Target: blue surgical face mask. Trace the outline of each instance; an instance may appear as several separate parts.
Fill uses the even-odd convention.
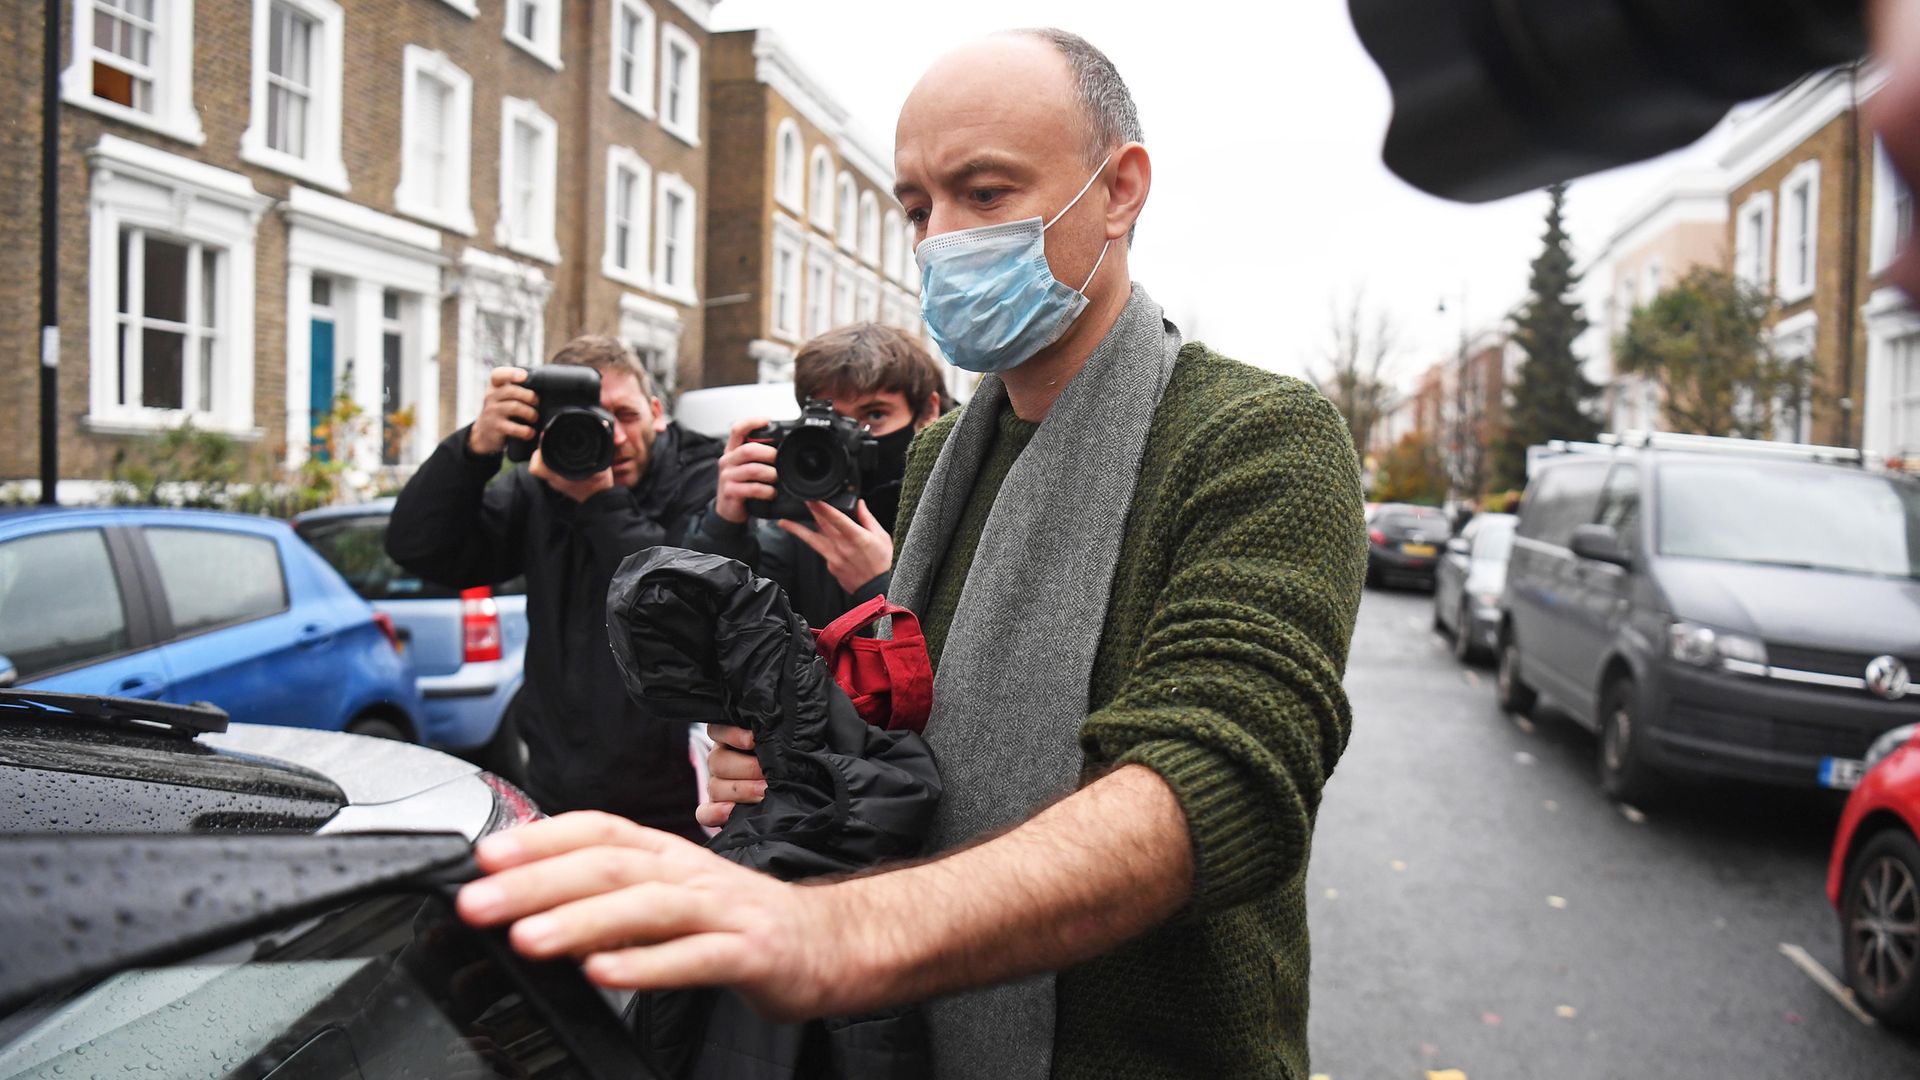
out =
[[[923,241],[915,252],[922,271],[921,307],[932,337],[946,358],[958,368],[976,372],[1000,372],[1016,367],[1059,339],[1088,305],[1084,290],[1097,272],[1111,242],[1106,245],[1079,291],[1055,278],[1045,256],[1044,232],[1075,206],[1107,164],[1104,160],[1077,195],[1049,221],[1037,218],[950,232]]]

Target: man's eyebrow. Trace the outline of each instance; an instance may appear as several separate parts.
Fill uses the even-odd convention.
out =
[[[1022,178],[1029,172],[1013,160],[989,155],[971,158],[947,174],[941,181],[944,186],[956,187],[977,176],[984,174],[1002,174],[1014,178]],[[903,196],[920,192],[921,188],[918,184],[904,181],[895,184],[894,191],[897,201],[904,201]]]

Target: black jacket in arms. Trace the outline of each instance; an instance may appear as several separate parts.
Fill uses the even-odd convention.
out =
[[[823,628],[843,613],[876,596],[883,595],[890,585],[891,571],[883,572],[851,594],[843,588],[828,569],[825,559],[794,536],[780,529],[768,520],[751,518],[743,524],[735,524],[717,515],[710,502],[693,515],[681,547],[735,559],[782,587],[795,610],[815,629]]]
[[[396,500],[387,534],[387,553],[407,569],[448,588],[467,588],[526,575],[529,629],[524,689],[513,707],[529,752],[528,788],[550,814],[575,809],[600,809],[696,838],[692,812],[697,797],[684,725],[648,722],[628,699],[605,632],[607,588],[621,561],[638,550],[681,541],[691,515],[713,500],[721,442],[671,425],[654,443],[648,470],[633,488],[604,490],[580,504],[554,491],[522,466],[501,473],[501,455],[473,455],[465,426],[448,437],[420,468]]]

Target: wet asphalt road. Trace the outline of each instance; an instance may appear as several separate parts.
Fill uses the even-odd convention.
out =
[[[1912,1080],[1920,1077],[1920,1041],[1863,1025],[1780,950],[1797,945],[1829,971],[1840,971],[1838,924],[1823,894],[1826,859],[1840,802],[1823,794],[1723,786],[1688,793],[1633,820],[1599,793],[1594,776],[1594,738],[1569,719],[1544,713],[1520,724],[1496,707],[1491,670],[1457,665],[1431,625],[1431,600],[1423,593],[1367,590],[1345,680],[1355,715],[1353,739],[1325,793],[1307,891],[1314,958],[1310,1027],[1314,1074],[1336,1080],[1423,1080],[1429,1071],[1457,1069],[1470,1080],[1638,1080],[1642,1078]]]

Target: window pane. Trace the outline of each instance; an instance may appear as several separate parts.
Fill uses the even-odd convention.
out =
[[[312,280],[311,287],[311,304],[316,307],[331,307],[331,278],[316,275]]]
[[[185,340],[184,333],[148,327],[141,331],[141,351],[142,405],[149,408],[180,409],[184,403],[182,384]]]
[[[401,463],[402,431],[395,423],[395,414],[406,406],[405,395],[402,334],[394,332],[383,333],[382,356],[383,371],[381,424],[382,436],[382,463],[390,465]]]
[[[211,249],[202,249],[201,298],[202,302],[201,327],[212,328],[217,327],[218,263],[218,252]]]
[[[395,290],[384,290],[382,296],[382,310],[383,318],[390,320],[398,320],[400,316],[400,294]]]
[[[38,535],[0,543],[0,653],[11,661],[23,682],[45,672],[126,651],[130,645],[121,598],[102,532],[89,529]]]
[[[345,578],[356,593],[368,600],[446,598],[456,597],[459,592],[431,584],[403,569],[386,555],[384,544],[387,517],[370,515],[350,518],[324,518],[311,521],[298,529],[302,538]]]
[[[184,245],[147,234],[144,238],[143,287],[144,314],[147,318],[179,322],[186,322],[186,291],[187,249]]]
[[[144,532],[159,573],[163,593],[176,632],[183,635],[228,624],[260,618],[285,610],[288,606],[277,546],[270,538],[206,529],[149,527]]]
[[[197,408],[204,413],[210,413],[214,410],[212,406],[215,359],[217,343],[212,337],[200,340],[200,351],[197,396]]]
[[[118,286],[118,301],[117,310],[123,313],[130,312],[130,295],[132,234],[130,230],[122,230],[119,235],[118,266],[119,277]]]
[[[96,97],[130,107],[135,107],[135,80],[129,73],[95,60],[93,67],[93,92]]]

